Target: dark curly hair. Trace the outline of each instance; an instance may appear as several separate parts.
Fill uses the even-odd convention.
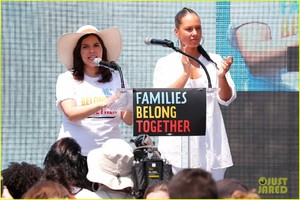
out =
[[[69,186],[77,186],[75,187],[90,189],[91,191],[92,184],[86,177],[88,170],[87,164],[86,157],[81,154],[81,146],[77,143],[75,139],[67,137],[68,138],[62,138],[54,143],[51,147],[46,156],[44,160],[44,170],[50,173],[61,173],[62,170],[66,175],[64,175]],[[60,168],[61,170],[53,169],[53,167]],[[58,177],[62,175],[56,174]],[[50,169],[53,172],[49,172]],[[64,183],[61,184],[65,185]]]
[[[2,170],[3,183],[8,189],[10,193],[14,199],[20,199],[24,193],[36,183],[38,182],[43,173],[43,169],[34,164],[30,164],[26,162],[19,163],[15,162],[11,162],[7,169]]]

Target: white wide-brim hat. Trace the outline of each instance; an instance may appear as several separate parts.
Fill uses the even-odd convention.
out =
[[[121,53],[122,47],[122,39],[120,31],[116,28],[112,28],[106,29],[99,31],[96,27],[89,25],[85,25],[78,29],[76,33],[66,33],[61,36],[58,41],[57,46],[57,52],[59,59],[63,65],[67,67],[68,69],[72,69],[73,67],[73,52],[76,45],[79,39],[83,36],[87,34],[91,34],[92,33],[97,35],[102,39],[107,50],[108,61],[114,61],[116,62],[119,58]]]
[[[89,181],[97,183],[101,183],[114,190],[121,190],[129,187],[133,187],[132,172],[134,157],[132,147],[128,143],[121,139],[109,139],[101,147],[90,151],[87,156],[88,171],[87,178]]]

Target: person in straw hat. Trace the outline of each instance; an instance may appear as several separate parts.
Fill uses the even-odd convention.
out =
[[[134,185],[132,177],[132,169],[134,160],[134,156],[132,147],[125,141],[121,139],[109,139],[103,144],[101,148],[95,149],[89,152],[87,158],[88,170],[87,179],[94,183],[98,183],[98,190],[94,192],[99,198],[120,199],[124,199],[133,198],[132,189]]]
[[[94,64],[94,59],[99,58],[108,62],[112,61],[116,62],[120,56],[122,48],[122,40],[120,31],[116,28],[111,28],[103,30],[99,30],[95,27],[90,25],[85,25],[80,28],[74,33],[68,33],[64,34],[58,39],[57,50],[58,57],[61,62],[68,70],[58,76],[56,86],[56,102],[58,107],[63,113],[63,119],[58,139],[66,137],[72,137],[78,142],[82,149],[82,153],[85,157],[91,149],[99,148],[107,140],[111,138],[120,138],[121,136],[118,124],[122,121],[128,125],[132,125],[132,112],[125,110],[115,110],[108,108],[119,98],[117,89],[121,87],[121,79],[119,73],[104,67],[100,67]],[[124,79],[125,87],[127,87],[126,79]]]

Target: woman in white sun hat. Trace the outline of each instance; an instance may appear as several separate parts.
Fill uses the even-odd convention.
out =
[[[134,158],[133,149],[128,143],[121,139],[109,139],[103,144],[101,148],[95,149],[89,152],[87,158],[88,170],[87,179],[94,183],[98,183],[98,188],[95,192],[97,198],[106,199],[133,199],[132,190],[134,185],[132,177],[132,170]],[[90,198],[95,198],[95,196],[90,196]]]
[[[100,147],[107,140],[111,138],[121,138],[120,130],[118,126],[122,120],[128,125],[132,125],[132,112],[109,109],[109,107],[118,97],[116,90],[121,87],[121,81],[119,73],[103,67],[99,67],[94,64],[94,58],[100,58],[105,61],[117,61],[121,53],[122,47],[122,40],[120,31],[116,28],[111,28],[99,31],[96,27],[89,25],[85,25],[78,29],[76,33],[68,33],[64,34],[59,38],[57,46],[57,53],[61,63],[69,70],[57,76],[56,91],[57,106],[63,113],[63,119],[58,139],[65,137],[72,137],[78,142],[82,149],[82,153],[85,157],[90,150]],[[125,79],[125,87],[127,87],[127,83]]]

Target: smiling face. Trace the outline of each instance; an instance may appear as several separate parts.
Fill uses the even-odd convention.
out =
[[[96,66],[93,62],[95,58],[102,58],[103,53],[103,49],[98,39],[95,35],[90,35],[88,36],[82,40],[82,41],[80,49],[80,54],[84,64],[85,69],[86,68],[95,68]]]
[[[181,17],[180,21],[179,19],[180,24],[174,29],[174,33],[176,37],[180,40],[181,44],[181,46],[185,45],[189,47],[196,47],[199,45],[202,35],[202,30],[200,18],[194,13],[189,13]]]

